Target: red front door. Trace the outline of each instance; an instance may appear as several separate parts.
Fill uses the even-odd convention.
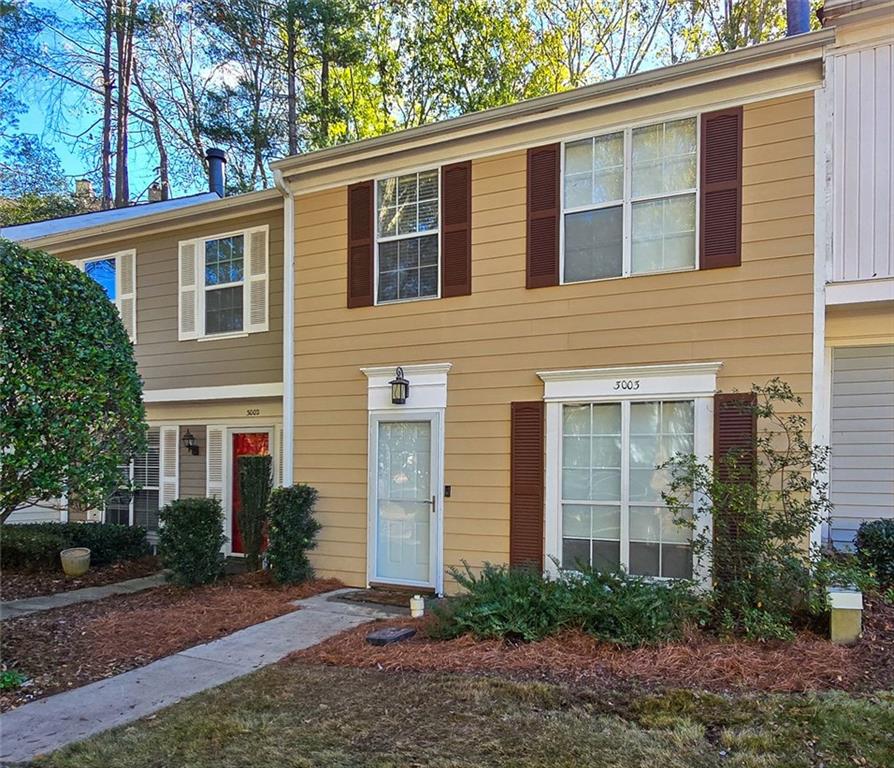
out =
[[[238,471],[238,457],[246,455],[269,455],[269,432],[245,432],[232,434],[232,465],[231,469],[232,485],[232,529],[231,533],[232,549],[233,553],[243,553],[242,540],[238,523],[238,514],[241,508],[241,502],[239,490]]]

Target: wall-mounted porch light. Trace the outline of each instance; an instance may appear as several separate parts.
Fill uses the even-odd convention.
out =
[[[188,429],[182,438],[182,442],[187,451],[194,456],[199,456],[199,448],[197,440]]]
[[[391,398],[393,404],[405,404],[409,393],[409,381],[404,378],[403,369],[399,366],[396,370],[396,378],[389,382],[391,386]]]

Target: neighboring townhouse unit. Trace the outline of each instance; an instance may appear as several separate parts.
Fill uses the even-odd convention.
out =
[[[283,383],[293,410],[283,418],[294,459],[284,474],[319,489],[320,544],[313,561],[319,573],[355,584],[397,584],[442,591],[449,565],[514,562],[621,564],[633,573],[671,578],[693,573],[688,536],[672,524],[660,500],[664,479],[654,466],[678,450],[708,456],[747,440],[754,425],[725,403],[778,375],[804,398],[804,416],[810,416],[813,379],[815,92],[823,83],[823,51],[835,34],[821,31],[273,163],[290,196],[286,200],[287,231],[293,231],[294,302],[287,302],[286,356],[295,366]],[[410,389],[401,403],[402,379]]]
[[[43,249],[77,265],[102,285],[119,310],[134,343],[139,372],[143,379],[149,434],[149,452],[136,458],[128,471],[140,490],[111,498],[104,510],[66,510],[69,519],[101,518],[108,522],[143,525],[153,534],[157,531],[159,507],[178,497],[213,495],[222,499],[227,517],[228,552],[242,546],[233,527],[234,461],[242,453],[268,452],[276,456],[275,473],[278,482],[281,469],[282,380],[283,206],[281,193],[271,190],[221,199],[220,192],[4,229],[1,234],[26,246]]]
[[[835,509],[824,537],[838,546],[848,547],[861,521],[894,516],[894,215],[894,7],[892,2],[855,2],[851,0],[826,0],[823,23],[836,27],[836,42],[827,51],[825,84],[818,94],[818,193],[827,209],[817,233],[817,339],[826,341],[815,348],[818,393],[816,409],[817,442],[831,445],[830,494]]]

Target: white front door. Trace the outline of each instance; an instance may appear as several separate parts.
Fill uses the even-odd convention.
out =
[[[437,554],[436,545],[439,522],[440,495],[439,464],[439,418],[432,413],[408,415],[397,413],[372,416],[370,434],[371,441],[370,524],[371,545],[370,581],[376,582],[436,587]]]

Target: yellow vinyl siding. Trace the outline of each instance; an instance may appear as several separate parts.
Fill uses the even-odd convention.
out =
[[[320,574],[363,585],[366,579],[367,480],[367,381],[360,367],[450,361],[445,429],[445,480],[453,494],[444,503],[444,561],[449,567],[467,559],[472,565],[507,561],[509,528],[509,402],[543,398],[539,370],[723,360],[718,386],[727,391],[782,375],[805,400],[805,414],[810,410],[811,374],[813,222],[813,95],[802,94],[748,105],[744,114],[743,265],[737,268],[641,276],[531,290],[525,290],[525,151],[519,150],[472,161],[472,296],[347,310],[346,305],[346,189],[342,187],[296,198],[295,399],[295,477],[319,489],[318,517],[323,525],[314,563]]]
[[[283,214],[281,208],[266,213],[233,217],[213,223],[188,223],[179,228],[136,236],[128,236],[98,245],[66,251],[60,256],[66,260],[78,260],[132,248],[136,250],[137,300],[137,343],[135,349],[139,371],[145,382],[145,390],[265,383],[282,381]],[[202,341],[178,341],[178,242],[182,240],[213,235],[263,225],[269,226],[269,331],[236,338]]]

